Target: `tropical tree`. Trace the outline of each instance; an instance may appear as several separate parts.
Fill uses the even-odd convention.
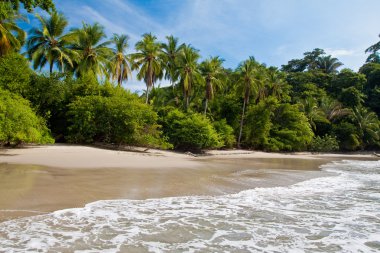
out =
[[[182,44],[178,45],[178,38],[176,38],[171,35],[166,37],[167,41],[167,43],[162,43],[161,45],[162,49],[162,55],[165,72],[165,76],[164,74],[165,79],[169,80],[171,84],[171,85],[174,89],[174,84],[178,79],[177,65],[176,63],[177,59],[181,52],[181,51],[185,45],[186,44]]]
[[[240,148],[242,133],[243,126],[246,107],[249,102],[249,100],[252,95],[257,96],[258,90],[258,84],[257,80],[258,66],[259,66],[255,59],[251,56],[247,60],[240,64],[237,70],[238,78],[237,82],[239,86],[243,88],[243,101],[242,114],[240,123],[240,127],[238,141],[238,147]]]
[[[223,82],[223,78],[225,73],[222,64],[224,60],[218,57],[218,56],[216,57],[211,57],[200,64],[200,70],[204,78],[206,83],[205,100],[204,114],[206,114],[208,106],[208,101],[213,99],[214,95],[214,88],[222,86]]]
[[[344,64],[340,62],[339,61],[337,58],[334,58],[330,55],[326,55],[328,56],[319,56],[316,61],[317,69],[321,70],[328,74],[335,73],[339,72],[336,70]]]
[[[321,110],[318,106],[316,99],[312,97],[308,97],[302,100],[301,101],[301,111],[304,112],[304,113],[308,120],[310,125],[315,132],[316,130],[316,121],[327,121],[326,116],[323,110]]]
[[[358,129],[359,134],[361,138],[366,145],[379,141],[379,137],[380,130],[379,121],[377,115],[373,112],[370,111],[364,107],[360,106],[353,108],[353,110],[352,117],[353,121]]]
[[[75,40],[71,47],[71,49],[75,50],[79,55],[78,59],[76,60],[74,65],[74,69],[78,76],[86,73],[91,72],[96,75],[108,75],[107,69],[107,65],[112,54],[112,50],[108,46],[112,41],[102,41],[106,36],[103,27],[97,23],[91,25],[84,23],[83,24],[82,28],[76,28],[72,30],[72,36],[74,36]]]
[[[112,40],[115,46],[115,49],[113,49],[113,56],[111,59],[111,65],[110,63],[111,68],[112,78],[117,81],[118,85],[121,87],[123,81],[128,79],[131,75],[131,69],[129,65],[129,61],[128,57],[125,53],[125,50],[129,47],[128,43],[129,37],[126,35],[120,35],[114,34]]]
[[[277,68],[272,67],[268,68],[268,69],[266,74],[267,78],[266,80],[268,84],[269,90],[269,95],[276,97],[280,102],[282,99],[286,100],[289,98],[288,94],[290,87],[288,83],[286,82],[285,75],[284,73],[279,71]]]
[[[73,38],[71,34],[64,34],[64,31],[68,24],[66,17],[62,13],[53,12],[49,18],[43,17],[37,14],[36,16],[40,23],[40,27],[31,29],[29,37],[27,41],[27,52],[30,60],[33,60],[33,69],[43,68],[48,62],[50,74],[52,73],[54,64],[64,73],[65,65],[73,68],[73,60],[75,52],[68,47],[73,42]]]
[[[380,56],[378,51],[380,50],[380,41],[379,41],[365,50],[365,53],[370,53],[370,54],[367,59],[366,62],[369,62],[380,63]],[[380,35],[379,36],[380,38]]]
[[[198,83],[202,81],[201,78],[202,78],[199,70],[198,61],[199,57],[200,59],[199,51],[195,49],[189,45],[183,47],[182,52],[178,58],[178,70],[181,84],[182,84],[186,110],[189,106],[189,100],[193,84]]]
[[[137,78],[139,80],[144,80],[147,88],[146,91],[146,104],[149,100],[149,93],[154,84],[157,80],[162,78],[163,68],[162,60],[161,55],[161,43],[158,43],[156,37],[149,33],[143,35],[141,40],[136,43],[135,48],[137,52],[131,55],[132,67],[133,71],[134,70],[138,69]]]
[[[338,101],[331,98],[327,96],[326,96],[321,99],[320,107],[319,107],[324,113],[326,117],[330,122],[334,122],[338,119],[344,116],[349,115],[353,112],[349,108],[344,108],[342,104]]]
[[[12,9],[12,5],[8,2],[1,1],[0,4],[0,57],[12,51],[18,51],[23,44],[26,36],[26,33],[17,25],[16,21],[21,20],[25,20],[25,17],[19,14],[14,10]]]
[[[56,10],[54,5],[53,0],[7,0],[4,2],[8,2],[11,3],[13,8],[17,11],[19,10],[20,4],[21,2],[23,6],[28,12],[32,12],[34,8],[36,8],[38,7],[48,12]]]

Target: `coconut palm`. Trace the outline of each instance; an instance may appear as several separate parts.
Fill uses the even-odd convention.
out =
[[[338,101],[326,96],[321,99],[320,108],[325,114],[326,118],[331,122],[335,122],[338,119],[342,117],[347,115],[351,115],[352,111],[348,108],[344,108],[342,104]]]
[[[370,54],[367,59],[366,62],[369,62],[380,63],[380,56],[378,51],[380,51],[380,41],[379,41],[365,50],[365,53],[370,53]],[[379,36],[380,38],[380,35]]]
[[[174,83],[178,80],[178,74],[177,70],[176,61],[181,51],[185,45],[186,44],[182,44],[178,45],[178,38],[176,38],[171,35],[166,37],[167,41],[167,43],[162,43],[161,45],[162,49],[162,55],[165,72],[165,76],[164,74],[165,79],[169,80],[171,84],[172,87],[174,87]]]
[[[280,100],[285,98],[287,93],[288,88],[289,90],[289,86],[287,83],[285,78],[285,74],[282,72],[278,71],[278,69],[273,67],[271,67],[267,70],[267,74],[266,72],[268,86],[270,91],[269,94],[275,97]]]
[[[189,102],[190,96],[192,90],[192,86],[196,83],[200,83],[202,78],[199,70],[198,61],[199,57],[200,59],[199,51],[195,49],[189,45],[184,46],[182,51],[178,58],[178,65],[177,67],[180,78],[180,81],[182,85],[185,103],[186,110],[189,106]]]
[[[36,16],[40,23],[40,27],[31,29],[29,37],[27,41],[27,52],[30,60],[33,60],[33,69],[43,68],[48,62],[50,74],[52,74],[54,63],[63,73],[66,65],[72,68],[73,66],[73,59],[75,52],[68,47],[73,40],[71,34],[64,34],[64,31],[68,24],[66,17],[62,13],[53,12],[50,17],[43,17],[37,14]]]
[[[222,86],[222,80],[224,76],[225,73],[222,64],[224,60],[218,57],[211,57],[200,64],[200,70],[204,78],[206,83],[205,102],[204,114],[206,114],[208,106],[208,101],[213,99],[214,95],[214,88]]]
[[[162,65],[161,52],[161,44],[157,42],[157,38],[150,33],[148,34],[144,34],[142,40],[136,43],[135,48],[137,52],[131,55],[132,67],[133,71],[134,70],[138,69],[137,78],[139,80],[144,80],[147,88],[146,91],[146,104],[149,100],[149,93],[154,84],[157,80],[162,78],[163,69]]]
[[[128,43],[129,37],[126,35],[120,35],[114,34],[112,40],[115,46],[115,49],[113,49],[113,56],[111,59],[111,74],[113,79],[118,81],[117,82],[120,88],[121,86],[123,81],[128,79],[131,75],[131,69],[129,65],[129,61],[128,57],[125,53],[125,50],[129,47]]]
[[[238,147],[240,148],[242,133],[243,126],[246,107],[249,102],[249,100],[252,95],[257,96],[258,90],[258,77],[257,79],[259,65],[253,57],[248,57],[250,58],[240,64],[237,70],[238,77],[237,82],[239,86],[243,89],[243,103],[242,114],[240,124],[240,128],[238,140]]]
[[[369,111],[365,107],[361,106],[357,107],[355,107],[352,111],[352,119],[358,128],[360,136],[364,142],[366,144],[370,144],[374,141],[378,141],[380,137],[379,135],[380,131],[380,127],[379,122],[377,115],[373,112]]]
[[[78,53],[78,57],[75,62],[74,67],[75,71],[77,75],[81,75],[85,73],[91,72],[96,75],[108,75],[107,69],[107,65],[112,54],[112,50],[108,46],[112,41],[101,41],[106,38],[106,36],[103,27],[97,23],[90,25],[83,22],[82,28],[76,28],[72,30],[72,35],[75,39],[75,40],[71,47],[74,51]]]
[[[327,121],[326,116],[323,110],[320,108],[318,106],[316,99],[312,97],[308,97],[302,100],[301,101],[301,109],[304,113],[308,120],[310,125],[315,132],[316,130],[316,121],[325,122]]]
[[[17,13],[12,7],[10,3],[5,1],[1,1],[0,4],[0,57],[3,56],[12,51],[17,51],[20,49],[24,42],[26,34],[16,23],[16,21],[21,20],[25,20],[25,17]]]
[[[335,73],[339,72],[336,70],[344,64],[340,62],[339,61],[337,58],[334,58],[330,55],[327,56],[319,56],[317,59],[316,63],[317,69],[319,69],[326,73],[330,74],[331,73]]]

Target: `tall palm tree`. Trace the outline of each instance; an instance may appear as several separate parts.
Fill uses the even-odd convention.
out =
[[[273,96],[280,100],[285,98],[287,89],[289,89],[289,85],[287,83],[285,78],[285,74],[282,72],[278,71],[278,69],[273,67],[271,67],[267,70],[266,77],[267,75],[267,80],[270,92],[268,93]]]
[[[25,20],[25,17],[19,14],[14,10],[9,2],[5,1],[1,1],[0,4],[0,57],[3,56],[12,51],[18,51],[23,44],[26,36],[26,34],[16,23],[16,21],[21,20]]]
[[[167,41],[167,43],[162,43],[161,45],[162,49],[162,55],[165,72],[165,79],[169,80],[171,84],[172,87],[174,87],[175,80],[176,82],[178,78],[177,66],[176,62],[179,55],[185,44],[182,44],[178,45],[178,39],[171,35],[166,37]]]
[[[72,36],[74,36],[75,40],[71,47],[79,55],[74,65],[75,72],[79,75],[86,73],[91,72],[96,75],[108,75],[107,69],[107,65],[112,54],[112,50],[107,46],[111,44],[111,41],[101,41],[106,38],[106,36],[103,27],[97,23],[91,25],[84,23],[83,24],[82,28],[78,28],[72,29]]]
[[[201,82],[201,75],[199,70],[198,61],[199,57],[200,59],[199,51],[195,49],[189,45],[184,46],[182,51],[178,58],[178,71],[183,89],[184,98],[185,102],[185,108],[188,109],[189,105],[189,100],[193,84]]]
[[[114,34],[112,40],[115,46],[115,49],[113,49],[113,56],[111,59],[111,68],[112,78],[118,82],[119,87],[121,87],[123,81],[128,79],[131,75],[131,69],[129,65],[129,61],[128,57],[125,53],[125,50],[129,47],[128,43],[129,37],[126,35],[120,35]]]
[[[242,115],[240,123],[240,128],[238,140],[238,147],[240,148],[242,133],[243,126],[246,107],[249,102],[250,96],[254,95],[256,96],[258,92],[258,81],[257,83],[258,66],[259,66],[255,59],[251,56],[247,60],[240,64],[237,70],[238,78],[237,82],[243,90],[243,102]]]
[[[222,86],[222,77],[223,79],[225,73],[222,64],[224,60],[218,57],[218,56],[216,57],[212,57],[206,60],[200,64],[200,70],[206,82],[205,103],[204,114],[206,114],[208,106],[208,101],[213,99],[214,95],[214,86],[215,88],[221,86]]]
[[[162,65],[161,52],[161,44],[157,42],[157,38],[150,33],[148,34],[144,34],[142,40],[136,43],[135,48],[137,52],[131,55],[132,65],[132,69],[139,69],[137,75],[137,80],[144,80],[147,88],[146,91],[146,104],[149,100],[149,93],[154,84],[158,79],[162,78],[163,69]]]
[[[317,69],[319,69],[328,74],[333,73],[337,73],[337,69],[344,64],[340,62],[339,61],[337,58],[334,58],[330,55],[327,56],[319,56],[316,61]]]
[[[73,66],[73,59],[75,52],[68,47],[73,40],[71,34],[64,34],[64,31],[68,24],[66,17],[62,13],[53,12],[49,18],[43,17],[37,14],[36,16],[40,23],[40,27],[31,29],[29,37],[27,41],[27,51],[29,59],[33,61],[33,68],[35,69],[44,67],[48,62],[50,74],[52,73],[54,64],[64,73],[65,65],[67,65],[72,68]]]

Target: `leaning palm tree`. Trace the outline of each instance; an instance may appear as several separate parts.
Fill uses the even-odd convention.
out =
[[[106,38],[106,36],[103,27],[97,23],[91,25],[83,23],[82,28],[78,28],[72,29],[72,35],[75,39],[75,40],[71,47],[78,55],[74,65],[74,69],[77,75],[81,75],[90,72],[96,75],[108,75],[107,68],[110,59],[112,54],[112,50],[108,46],[112,41],[101,41]]]
[[[125,53],[125,51],[128,47],[128,43],[129,37],[126,35],[120,35],[114,34],[112,40],[115,46],[115,48],[113,51],[113,56],[111,59],[111,74],[113,79],[118,81],[117,82],[120,88],[121,86],[123,81],[128,79],[131,75],[131,69],[129,65],[129,61],[128,57]]]
[[[336,70],[344,64],[340,62],[339,61],[337,58],[334,58],[330,55],[326,56],[319,56],[316,61],[317,69],[321,70],[328,74],[335,73],[339,72]]]
[[[185,104],[185,108],[188,109],[190,96],[192,90],[192,86],[196,83],[201,82],[201,75],[199,70],[198,61],[200,57],[198,50],[195,49],[189,45],[184,46],[182,51],[178,58],[178,72],[180,77],[180,81],[182,85],[184,97]]]
[[[206,114],[208,106],[208,101],[213,99],[214,95],[214,88],[222,86],[222,80],[224,76],[225,73],[222,64],[224,60],[218,57],[211,57],[200,64],[200,70],[204,78],[206,83],[205,102],[204,114]]]
[[[258,64],[254,58],[255,57],[248,57],[250,58],[240,64],[237,70],[238,79],[237,82],[243,90],[243,100],[242,115],[240,123],[240,128],[238,140],[238,147],[240,148],[242,133],[243,126],[246,107],[249,102],[250,97],[253,95],[257,96],[258,90],[258,84],[257,80],[258,70]]]
[[[161,44],[157,42],[157,38],[150,33],[148,34],[144,34],[142,40],[136,43],[135,48],[137,52],[131,55],[132,67],[133,71],[138,69],[137,78],[139,80],[144,80],[147,88],[146,91],[146,104],[149,100],[149,93],[154,84],[158,79],[162,78],[162,69],[161,48]]]
[[[36,16],[40,23],[40,27],[31,29],[29,37],[27,41],[27,52],[30,60],[33,60],[33,69],[42,68],[48,63],[50,74],[52,73],[54,64],[64,73],[65,68],[65,64],[71,68],[73,67],[73,60],[75,52],[68,47],[72,43],[73,39],[71,34],[64,34],[64,31],[68,24],[66,17],[62,13],[53,12],[49,18],[43,17],[37,14]]]
[[[167,43],[162,43],[161,45],[162,49],[162,56],[165,72],[165,76],[164,74],[165,79],[169,80],[171,84],[171,85],[174,89],[174,84],[177,80],[178,79],[178,75],[176,63],[177,59],[181,52],[181,51],[185,45],[186,44],[182,44],[178,45],[178,38],[176,38],[171,35],[166,37],[167,41]]]
[[[17,24],[16,21],[21,20],[25,20],[25,17],[19,14],[14,10],[9,2],[5,1],[1,1],[0,4],[0,57],[3,56],[12,51],[18,51],[22,46],[24,42],[26,34]]]

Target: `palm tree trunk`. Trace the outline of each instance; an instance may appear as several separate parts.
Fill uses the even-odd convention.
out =
[[[50,74],[51,75],[53,71],[53,64],[54,63],[50,62],[50,68],[49,66]]]
[[[207,110],[208,106],[208,101],[207,97],[205,101],[205,105],[204,114],[206,115]]]
[[[238,140],[238,144],[237,145],[239,149],[240,147],[241,140],[242,134],[243,125],[245,110],[246,104],[246,100],[244,99],[242,114],[242,115],[240,123],[240,128]]]
[[[147,86],[146,95],[146,104],[148,104],[149,98],[149,86]]]

